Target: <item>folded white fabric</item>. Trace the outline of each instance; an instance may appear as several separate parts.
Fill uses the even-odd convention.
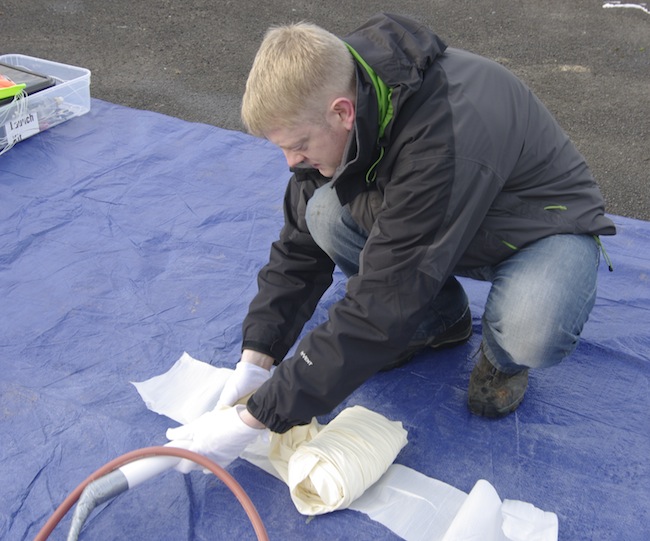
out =
[[[407,433],[400,422],[390,421],[381,415],[360,406],[355,406],[344,410],[327,425],[319,425],[315,420],[309,425],[296,427],[283,434],[272,434],[269,458],[281,477],[289,487],[292,500],[298,511],[305,515],[317,515],[348,507],[385,473],[407,441]]]

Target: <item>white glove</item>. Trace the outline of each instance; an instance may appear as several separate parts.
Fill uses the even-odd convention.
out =
[[[227,466],[240,455],[240,453],[262,433],[262,429],[253,428],[244,423],[240,417],[240,413],[246,406],[239,405],[235,407],[218,407],[211,411],[205,413],[193,421],[185,425],[167,430],[166,436],[170,441],[181,440],[190,440],[189,450],[196,452],[212,460],[223,467]],[[183,459],[174,467],[177,470],[184,474],[197,469],[203,469],[199,464]]]
[[[236,366],[234,372],[227,381],[217,402],[217,406],[233,406],[240,400],[255,391],[271,377],[271,372],[263,367],[244,361],[239,361]]]

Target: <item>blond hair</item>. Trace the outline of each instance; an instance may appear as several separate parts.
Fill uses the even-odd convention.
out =
[[[272,129],[291,127],[301,122],[322,120],[330,102],[337,97],[344,96],[354,101],[356,90],[355,63],[343,40],[315,25],[302,22],[289,25],[269,28],[257,53],[248,77],[242,103],[241,116],[243,124],[250,133],[259,136]]]

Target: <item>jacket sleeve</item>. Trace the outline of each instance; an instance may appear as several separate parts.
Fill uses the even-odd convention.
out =
[[[278,240],[272,244],[269,262],[258,273],[258,293],[251,302],[248,313],[243,323],[243,348],[262,352],[274,358],[277,363],[282,360],[297,338],[306,322],[312,315],[318,302],[331,283],[334,263],[317,245],[309,233],[304,218],[307,201],[317,186],[317,180],[297,180],[295,174],[289,182],[285,193],[284,204],[285,222]]]
[[[410,144],[396,164],[384,193],[384,204],[362,253],[360,273],[349,280],[345,297],[331,307],[328,321],[317,327],[302,339],[294,356],[284,361],[269,380],[249,399],[248,408],[255,417],[275,432],[283,432],[295,425],[308,423],[312,417],[329,413],[362,383],[404,350],[422,318],[429,302],[438,292],[481,223],[500,184],[491,172],[471,162],[459,163],[453,158],[424,158],[426,153]],[[455,175],[470,175],[478,179],[471,190],[455,193]]]

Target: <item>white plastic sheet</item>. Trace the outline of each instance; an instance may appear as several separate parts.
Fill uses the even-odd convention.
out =
[[[203,413],[213,409],[216,405],[222,390],[232,370],[216,367],[192,358],[188,353],[184,353],[166,373],[151,378],[143,382],[131,382],[136,388],[148,409],[155,412],[168,417],[180,423],[185,424],[197,418]]]

